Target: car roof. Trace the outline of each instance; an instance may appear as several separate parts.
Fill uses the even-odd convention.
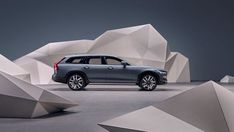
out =
[[[117,57],[117,56],[110,55],[106,54],[75,54],[73,55],[69,55],[65,56],[66,58],[77,57],[91,56],[104,56]]]

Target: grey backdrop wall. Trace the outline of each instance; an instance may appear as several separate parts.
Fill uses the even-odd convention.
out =
[[[232,58],[234,55],[234,46],[233,42],[234,28],[234,4],[233,0],[174,0],[97,0],[44,0],[0,0],[0,53],[13,60],[34,50],[50,42],[83,39],[93,39],[102,33],[107,30],[150,23],[167,39],[170,47],[174,51],[178,51],[190,58],[191,75],[192,80],[219,80],[226,74],[234,75],[234,62]]]

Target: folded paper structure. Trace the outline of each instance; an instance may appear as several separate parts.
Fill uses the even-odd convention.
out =
[[[65,109],[74,106],[78,105],[60,96],[46,90],[40,88],[10,75],[3,72],[0,72],[0,103],[1,107],[0,112],[0,117],[15,118],[32,118],[46,115],[52,113],[64,110]]]
[[[167,42],[153,26],[149,24],[137,26],[119,29],[111,30],[107,31],[94,40],[83,40],[60,42],[50,43],[20,58],[14,61],[17,64],[30,73],[31,73],[31,79],[33,84],[43,84],[52,83],[52,81],[45,77],[51,77],[53,70],[52,68],[54,64],[64,57],[66,55],[87,53],[85,54],[107,54],[114,55],[126,60],[131,63],[135,65],[143,65],[156,67],[164,69],[168,71],[168,82],[189,82],[190,80],[189,60],[181,54],[176,52],[170,52]],[[44,67],[46,70],[42,74],[38,73],[40,67]]]
[[[203,132],[203,131],[183,121],[152,106],[147,107],[130,113],[113,119],[108,121],[103,122],[99,124],[101,126],[107,130],[111,132],[161,132]]]
[[[170,131],[179,132],[195,131],[214,132],[234,132],[234,101],[234,94],[230,91],[214,82],[210,81],[197,87],[193,88],[175,96],[163,101],[158,103],[153,106],[147,107],[136,111],[101,123],[99,125],[111,132],[120,132],[129,130],[134,131],[164,132],[172,132]]]
[[[221,79],[220,82],[225,83],[234,83],[234,77],[227,75]]]
[[[16,77],[20,79],[24,80],[28,82],[30,82],[30,76],[29,72],[26,71],[22,68],[8,59],[4,56],[0,54],[0,71],[1,71]]]

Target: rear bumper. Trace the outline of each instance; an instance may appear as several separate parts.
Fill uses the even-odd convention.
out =
[[[52,80],[56,82],[65,83],[66,83],[66,78],[58,76],[56,75],[58,74],[53,74],[52,76]]]

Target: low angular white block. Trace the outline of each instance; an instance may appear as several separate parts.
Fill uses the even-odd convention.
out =
[[[220,82],[225,83],[234,83],[234,77],[227,75],[221,79]]]
[[[167,79],[170,80],[174,80],[170,82],[189,82],[190,80],[190,75],[189,62],[188,58],[187,58],[180,53],[176,52],[171,52],[168,58],[167,57],[167,61],[165,65],[165,70],[169,71],[168,72]]]

